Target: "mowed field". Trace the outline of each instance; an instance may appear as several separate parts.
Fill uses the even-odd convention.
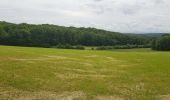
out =
[[[170,52],[157,52],[146,49],[121,50],[109,51],[75,50],[52,49],[48,48],[38,48],[24,47],[4,46],[0,46],[0,100],[170,100]]]

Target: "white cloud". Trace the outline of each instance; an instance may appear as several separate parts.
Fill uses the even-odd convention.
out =
[[[168,0],[0,0],[0,20],[5,21],[3,20],[7,21],[19,23],[25,22],[30,23],[47,23],[68,26],[76,26],[93,27],[105,29],[113,31],[126,32],[141,32],[139,33],[146,32],[170,32],[170,11],[169,13],[170,5],[170,1]]]

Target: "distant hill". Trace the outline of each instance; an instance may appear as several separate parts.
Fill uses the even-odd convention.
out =
[[[168,34],[166,33],[147,33],[143,34],[138,34],[142,36],[155,37],[159,37],[165,34]]]
[[[122,45],[130,44],[133,45],[144,45],[150,43],[153,37],[161,36],[158,34],[148,34],[144,35],[140,34],[136,35],[132,34],[125,34],[117,32],[112,32],[104,30],[93,28],[86,28],[82,27],[78,28],[74,27],[67,27],[55,25],[44,24],[36,25],[23,23],[19,24],[17,24],[6,22],[0,22],[0,44],[3,45],[10,45],[29,46],[48,47],[54,46],[60,44],[80,45],[91,46],[103,46]]]
[[[126,33],[130,35],[138,36],[151,37],[160,37],[165,34],[169,34],[167,33],[141,33],[143,34],[139,33]]]

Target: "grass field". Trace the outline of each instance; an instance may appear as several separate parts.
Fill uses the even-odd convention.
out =
[[[37,48],[5,46],[0,46],[0,100],[66,100],[170,100],[170,52],[160,52],[152,51],[148,49],[143,49],[121,50],[111,51],[73,50],[54,49],[44,48]]]

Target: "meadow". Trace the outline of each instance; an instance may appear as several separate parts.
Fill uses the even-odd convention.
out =
[[[120,50],[107,51],[85,50],[70,50],[62,49],[40,48],[26,47],[4,46],[0,46],[0,100],[66,100],[170,100],[170,52],[161,52],[153,51],[149,49],[142,49]]]

